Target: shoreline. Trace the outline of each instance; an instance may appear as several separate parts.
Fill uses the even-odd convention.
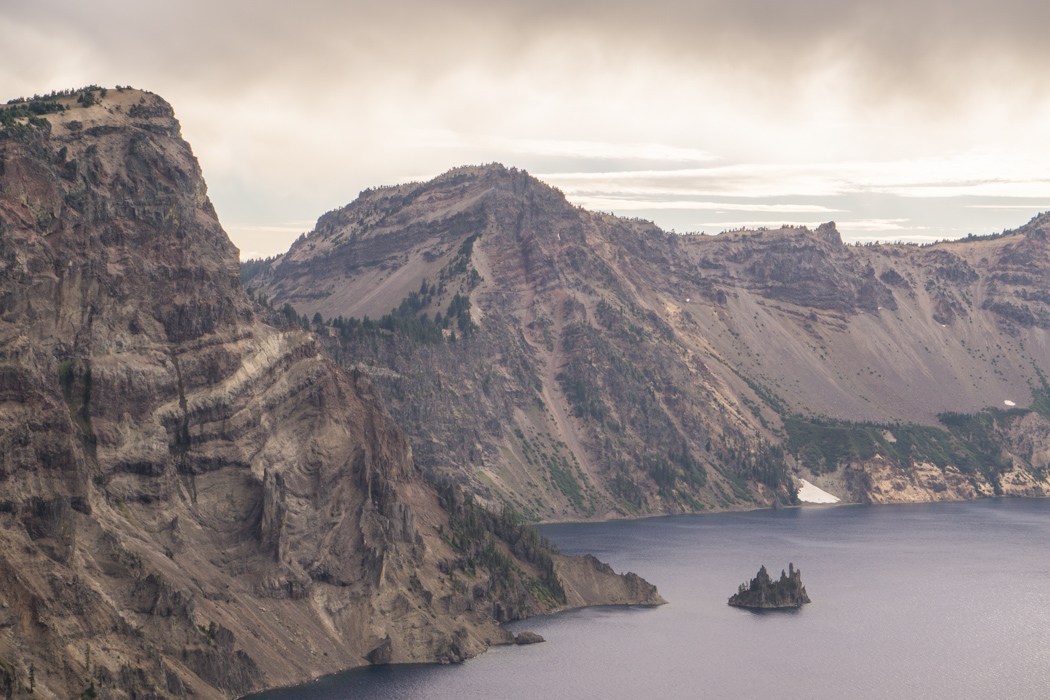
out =
[[[781,510],[785,509],[854,507],[859,506],[882,507],[899,507],[919,505],[946,505],[992,501],[1043,501],[1050,500],[1049,496],[983,496],[979,498],[942,501],[880,503],[866,503],[847,501],[828,504],[807,504],[768,508],[728,509],[716,511],[652,515],[635,518],[616,518],[601,520],[582,520],[532,523],[536,525],[560,525],[603,524],[621,522],[631,522],[688,516],[699,516]],[[363,663],[328,673],[322,674],[299,683],[275,686],[240,696],[234,696],[231,700],[249,700],[267,693],[295,688],[315,683],[327,678],[366,668],[373,668],[373,664]],[[554,616],[575,611],[598,608],[636,608],[655,609],[663,604],[647,605],[629,603],[567,606],[536,615],[525,617],[499,624],[517,623],[527,620]],[[429,667],[447,665],[436,662],[431,663],[411,662],[387,664],[391,666],[414,666]],[[516,646],[511,642],[493,644],[479,654],[463,660],[462,664],[487,652],[489,648],[499,646]]]
[[[249,700],[270,693],[298,688],[318,682],[347,673],[376,667],[376,665],[367,662],[362,664],[323,674],[298,683],[275,686],[234,697],[230,700]],[[528,620],[549,617],[582,610],[601,608],[627,608],[654,609],[669,603],[665,601],[655,604],[621,603],[607,603],[590,605],[566,606],[540,614],[524,617],[498,624],[502,629],[505,624],[522,622]],[[434,662],[409,662],[382,664],[385,666],[408,667],[412,666],[429,667],[460,665],[484,655],[493,647],[514,647],[519,645],[512,641],[493,643],[479,654],[466,658],[457,664]]]
[[[1050,495],[1038,496],[982,495],[976,498],[965,499],[918,501],[900,501],[884,503],[878,503],[842,500],[832,503],[807,503],[784,505],[773,507],[746,507],[675,513],[652,514],[634,517],[616,517],[600,519],[576,519],[533,521],[527,521],[534,527],[553,525],[586,524],[600,524],[622,522],[637,522],[661,518],[692,516],[702,516],[763,511],[846,507],[857,506],[904,506],[963,503],[996,500],[1030,500],[1034,501],[1050,499]]]

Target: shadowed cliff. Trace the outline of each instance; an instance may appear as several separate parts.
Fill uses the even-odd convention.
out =
[[[409,442],[390,417],[376,388],[364,373],[342,370],[320,350],[316,336],[296,327],[270,326],[240,286],[237,251],[220,228],[197,163],[167,102],[141,91],[89,89],[0,110],[0,568],[0,693],[41,697],[227,697],[368,663],[460,661],[510,637],[497,622],[579,604],[655,601],[629,578],[607,574],[605,593],[568,599],[574,568],[554,570],[555,550],[509,513],[469,519],[470,497],[440,495],[420,477]],[[625,598],[616,585],[639,592]]]

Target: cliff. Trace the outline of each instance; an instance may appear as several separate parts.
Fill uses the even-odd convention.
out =
[[[228,697],[369,663],[458,661],[511,639],[497,622],[565,607],[573,570],[555,574],[552,548],[507,512],[496,517],[453,489],[439,494],[422,479],[405,436],[390,417],[373,383],[362,371],[344,371],[323,353],[313,333],[270,325],[240,286],[237,252],[219,225],[197,163],[168,104],[150,92],[91,89],[0,110],[0,572],[0,692],[38,697]],[[627,602],[622,594],[573,598],[572,604]],[[637,586],[631,578],[607,574],[605,586]]]
[[[764,565],[760,569],[756,577],[746,584],[741,584],[737,593],[730,597],[728,601],[729,606],[757,609],[797,608],[811,602],[801,581],[800,571],[789,564],[789,570],[782,573],[780,579],[774,582],[770,577]]]
[[[461,483],[494,507],[504,503],[537,520],[600,518],[790,504],[801,477],[847,501],[901,501],[1046,494],[1050,447],[1050,320],[1050,215],[1042,215],[1015,232],[930,245],[843,245],[835,226],[728,232],[717,236],[683,236],[663,232],[649,222],[624,219],[575,208],[557,191],[521,171],[490,165],[455,169],[428,182],[367,190],[348,206],[325,214],[284,256],[244,265],[245,284],[284,318],[321,331],[326,351],[346,367],[357,367],[381,386],[392,413],[407,433],[420,465],[430,474]]]

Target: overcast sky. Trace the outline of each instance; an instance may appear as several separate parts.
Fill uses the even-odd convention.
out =
[[[648,0],[561,0],[358,2],[352,0],[131,2],[126,0],[0,1],[0,100],[86,84],[129,85],[154,91],[171,102],[204,171],[220,220],[245,257],[279,253],[325,211],[347,204],[365,187],[428,178],[459,165],[494,161],[527,169],[589,208],[652,219],[666,229],[715,233],[735,226],[836,221],[847,240],[928,240],[1014,228],[1050,206],[1050,8],[1046,0]]]

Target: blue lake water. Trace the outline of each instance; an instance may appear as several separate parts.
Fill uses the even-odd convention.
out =
[[[312,684],[258,696],[257,700],[310,700],[410,698],[746,698],[1050,698],[1050,500],[985,500],[977,502],[921,505],[827,507],[672,517],[623,522],[552,525],[541,528],[566,554],[592,552],[619,571],[633,570],[657,585],[669,604],[658,608],[593,608],[516,622],[511,628],[534,630],[546,638],[544,645],[499,647],[461,665],[366,668],[326,678]],[[791,562],[800,568],[812,603],[797,611],[756,613],[729,607],[725,600],[764,563],[775,577]]]

